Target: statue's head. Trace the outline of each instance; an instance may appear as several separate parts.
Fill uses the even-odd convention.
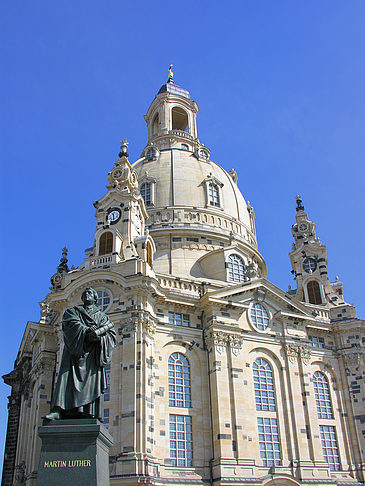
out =
[[[84,291],[81,296],[81,299],[84,304],[96,304],[98,299],[98,297],[97,293],[93,288],[87,287]]]

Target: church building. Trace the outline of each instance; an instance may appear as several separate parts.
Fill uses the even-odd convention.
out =
[[[315,223],[310,220],[299,195],[293,205],[292,248],[290,258],[297,288],[284,291],[266,279],[267,267],[258,247],[254,209],[238,190],[236,170],[226,171],[211,159],[210,149],[199,141],[197,129],[198,106],[187,90],[175,84],[171,71],[168,82],[160,88],[146,114],[148,140],[139,160],[130,163],[127,140],[123,140],[119,157],[107,175],[107,192],[95,202],[95,231],[85,257],[78,267],[69,269],[66,248],[51,282],[51,291],[41,303],[40,321],[27,324],[13,370],[2,378],[11,387],[2,486],[35,486],[41,443],[37,430],[49,410],[63,349],[62,316],[66,308],[80,304],[83,291],[90,286],[98,292],[98,305],[113,321],[118,337],[111,364],[107,366],[109,385],[104,397],[104,423],[114,439],[110,452],[110,486],[163,485],[261,486],[338,485],[359,485],[365,482],[365,321],[358,319],[354,306],[345,302],[341,281],[329,282],[326,248],[317,236]]]

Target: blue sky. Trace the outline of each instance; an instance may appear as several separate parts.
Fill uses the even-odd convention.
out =
[[[268,263],[268,279],[286,291],[288,283],[295,288],[288,255],[292,242],[290,229],[295,220],[295,195],[301,193],[306,210],[317,225],[317,234],[328,248],[330,280],[338,275],[343,282],[346,300],[357,305],[358,316],[365,317],[365,306],[361,282],[364,272],[363,243],[364,239],[365,67],[365,3],[361,1],[244,1],[213,2],[188,0],[183,2],[77,1],[14,0],[2,3],[0,17],[2,114],[0,121],[2,214],[1,262],[2,266],[1,305],[3,336],[0,353],[0,374],[11,371],[27,320],[39,320],[39,303],[49,291],[49,279],[56,270],[63,246],[69,247],[69,263],[78,266],[84,258],[84,249],[92,245],[95,226],[93,202],[105,194],[106,174],[114,165],[122,137],[129,140],[130,161],[137,160],[146,143],[147,133],[143,117],[159,88],[166,81],[168,65],[173,62],[176,83],[189,90],[199,105],[198,138],[211,149],[211,158],[228,170],[237,169],[239,188],[255,208],[259,248]],[[0,385],[0,441],[5,435],[8,386]]]

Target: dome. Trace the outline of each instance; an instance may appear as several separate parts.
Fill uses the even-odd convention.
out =
[[[210,160],[199,160],[194,153],[178,146],[185,145],[177,142],[173,152],[169,150],[161,151],[159,155],[155,160],[141,159],[134,164],[141,187],[145,181],[153,180],[154,199],[153,204],[147,204],[147,210],[151,216],[157,211],[169,210],[185,210],[189,213],[199,210],[200,217],[196,222],[203,222],[212,228],[232,231],[251,240],[252,245],[256,244],[250,216],[246,202],[231,175],[218,165]],[[209,191],[215,191],[217,195],[215,202],[209,196]],[[219,219],[223,224],[218,224]]]
[[[191,100],[189,92],[170,81],[160,88],[145,117],[148,128],[148,143],[142,154],[142,158],[132,164],[138,175],[139,186],[148,214],[147,227],[156,244],[155,268],[162,273],[171,273],[171,268],[175,265],[174,273],[178,275],[208,278],[199,263],[203,257],[205,269],[209,268],[206,258],[207,253],[234,246],[247,264],[254,262],[262,269],[262,275],[267,274],[264,261],[257,249],[253,208],[246,202],[237,185],[237,176],[234,170],[228,172],[211,160],[209,148],[201,144],[197,136],[196,118],[198,111],[197,103]],[[223,272],[219,271],[214,274],[219,275]]]

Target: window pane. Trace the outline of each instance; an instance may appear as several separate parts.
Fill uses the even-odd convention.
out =
[[[192,467],[192,437],[191,430],[187,430],[191,425],[191,416],[170,415],[170,438],[171,440],[177,425],[178,431],[178,441],[170,440],[170,459],[178,458],[177,462],[172,459],[172,465],[174,466],[178,465],[180,467]]]

